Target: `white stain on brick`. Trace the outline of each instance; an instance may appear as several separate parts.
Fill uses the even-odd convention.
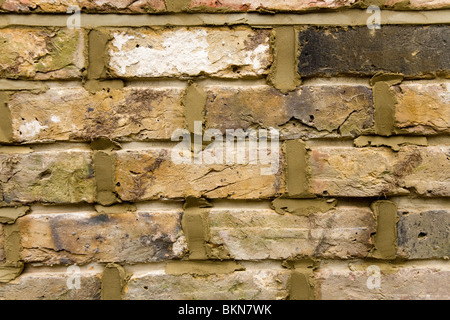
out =
[[[50,119],[53,123],[59,123],[61,120],[59,116],[52,115]]]
[[[20,125],[19,130],[21,133],[22,138],[27,139],[31,139],[38,135],[42,129],[44,129],[48,128],[47,126],[43,126],[36,120],[35,120],[28,122],[24,122],[24,124]]]
[[[181,29],[173,31],[156,31],[154,35],[137,32],[133,35],[117,32],[113,34],[112,46],[110,50],[110,68],[119,76],[146,77],[158,77],[188,75],[193,76],[203,73],[212,75],[217,74],[230,73],[233,66],[242,66],[246,69],[240,74],[262,74],[267,70],[270,53],[268,38],[252,49],[247,48],[245,42],[247,38],[253,31],[239,31],[234,33],[227,30],[208,31],[198,28],[196,29]],[[224,42],[223,37],[229,40]]]

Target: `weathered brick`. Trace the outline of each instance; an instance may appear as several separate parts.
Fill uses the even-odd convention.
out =
[[[435,205],[425,208],[421,208],[417,206],[408,206],[410,207],[400,206],[398,212],[400,220],[397,225],[398,241],[398,249],[397,254],[402,257],[412,259],[446,258],[450,257],[450,244],[448,240],[450,236],[449,232],[450,218],[450,204],[445,205]]]
[[[112,77],[133,78],[176,77],[206,75],[215,77],[236,78],[247,76],[260,76],[268,73],[272,58],[270,47],[270,30],[241,27],[195,28],[157,29],[143,28],[110,30],[112,39],[108,44],[109,61],[108,66]]]
[[[181,102],[182,90],[171,88],[128,88],[104,90],[91,94],[83,88],[52,88],[44,93],[36,94],[28,92],[20,92],[12,95],[8,105],[11,111],[14,142],[30,142],[74,140],[82,140],[89,141],[99,137],[107,137],[112,139],[129,140],[164,139],[168,141],[175,130],[184,127],[184,116]]]
[[[309,158],[312,172],[311,185],[311,192],[323,195],[357,197],[363,197],[396,194],[408,194],[412,192],[427,196],[448,196],[450,192],[450,174],[448,157],[450,150],[445,146],[432,146],[426,147],[406,146],[400,148],[399,153],[386,148],[321,147],[312,148]]]
[[[219,129],[224,133],[226,129],[236,129],[241,128],[245,130],[254,127],[268,128],[272,127],[278,129],[282,138],[304,137],[308,138],[350,136],[354,136],[371,127],[373,122],[372,92],[368,87],[360,86],[341,85],[337,86],[319,85],[317,86],[303,86],[294,92],[284,95],[274,88],[267,86],[241,87],[229,87],[215,86],[207,87],[206,118],[206,128],[212,128]]]
[[[275,270],[268,269],[240,271],[226,274],[215,274],[198,276],[190,274],[176,275],[163,274],[159,271],[135,273],[128,282],[125,292],[124,299],[129,300],[150,299],[173,300],[235,300],[239,299],[250,300],[254,299],[259,300],[268,300],[283,299],[287,297],[288,293],[288,284],[290,272],[287,270]]]
[[[5,260],[4,243],[4,237],[3,224],[0,224],[0,263],[3,263]]]
[[[403,83],[393,88],[396,100],[395,111],[395,126],[398,131],[416,134],[433,134],[450,133],[450,88],[447,82],[439,84],[432,83],[428,84],[416,83]]]
[[[376,262],[370,263],[354,262],[356,263],[323,262],[315,274],[316,289],[319,293],[319,297],[324,300],[413,300],[417,299],[446,300],[450,299],[450,271],[446,262],[436,262],[432,261],[428,262],[391,266]],[[377,277],[368,270],[368,266],[377,266],[380,270],[380,285],[377,289],[376,282],[372,282],[373,278],[368,277]]]
[[[91,153],[83,151],[72,151],[58,152],[47,151],[22,154],[0,154],[0,162],[1,172],[0,177],[1,201],[8,203],[21,202],[25,203],[30,202],[73,203],[80,202],[93,202],[95,194],[95,185],[91,157]]]
[[[140,0],[136,1],[128,0],[107,0],[109,1],[96,0],[92,1],[88,0],[44,0],[5,0],[2,4],[0,8],[5,11],[18,12],[30,12],[37,13],[41,12],[58,13],[66,13],[70,6],[77,6],[82,12],[100,12],[111,13],[116,12],[131,13],[154,12],[158,12],[165,11],[165,7],[164,0]]]
[[[125,201],[147,200],[165,198],[184,198],[189,196],[196,197],[242,199],[253,199],[273,197],[284,193],[284,183],[282,177],[282,167],[283,159],[280,160],[279,167],[275,174],[267,175],[261,175],[261,168],[270,169],[270,165],[262,165],[258,163],[232,164],[200,164],[190,163],[186,164],[174,162],[171,156],[174,149],[155,148],[146,150],[126,150],[117,152],[116,175],[116,190],[121,199]]]
[[[331,258],[365,257],[372,246],[370,234],[376,231],[374,217],[369,208],[351,207],[338,207],[326,212],[318,212],[302,216],[291,214],[281,215],[270,209],[218,209],[212,208],[209,215],[210,225],[210,242],[214,245],[223,245],[224,249],[234,258],[238,260],[285,259],[301,256]]]
[[[434,9],[438,9],[449,8],[450,6],[450,1],[448,0],[409,0],[407,6],[408,8],[413,9],[419,10]],[[384,0],[384,6],[387,7],[391,7],[396,8],[396,5],[400,7],[405,7],[405,3],[401,0]]]
[[[81,78],[82,73],[82,69],[85,65],[84,53],[86,40],[85,32],[81,29],[55,28],[41,28],[17,27],[0,29],[0,50],[2,54],[0,58],[0,78],[9,78],[16,79],[20,78],[41,80],[54,79],[68,79]]]
[[[30,214],[18,220],[20,230],[22,250],[21,257],[24,262],[36,263],[37,262],[49,265],[58,264],[83,264],[93,262],[123,262],[131,264],[136,263],[157,261],[182,257],[185,247],[185,241],[181,231],[181,211],[164,211],[158,212],[130,212],[114,214],[104,214],[85,212],[74,213],[36,214]]]
[[[342,75],[353,76],[371,76],[378,72],[400,73],[409,78],[419,78],[435,76],[450,76],[450,58],[448,54],[450,38],[450,29],[446,26],[435,26],[387,25],[378,30],[370,30],[366,26],[339,28],[326,28],[308,27],[301,30],[299,34],[300,50],[298,70],[302,77],[325,76],[338,76]]]
[[[203,10],[210,9],[220,9],[230,11],[235,11],[240,12],[266,10],[289,11],[300,11],[313,9],[326,8],[331,9],[349,7],[358,0],[336,0],[324,2],[319,2],[312,0],[287,0],[283,1],[275,0],[248,0],[244,1],[240,0],[223,0],[219,1],[211,0],[192,0],[190,4],[190,9],[199,9]]]
[[[94,270],[86,270],[78,273],[80,281],[79,288],[69,286],[71,279],[69,278],[75,274],[68,272],[37,271],[39,272],[25,273],[9,283],[0,284],[0,300],[90,300],[99,300],[101,286],[100,279],[101,273]]]

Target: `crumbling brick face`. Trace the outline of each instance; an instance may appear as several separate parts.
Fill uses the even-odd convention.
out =
[[[431,299],[450,299],[449,267],[450,157],[450,55],[449,0],[377,1],[385,18],[379,23],[376,7],[366,11],[368,1],[350,0],[335,1],[145,0],[89,1],[0,0],[0,299]]]

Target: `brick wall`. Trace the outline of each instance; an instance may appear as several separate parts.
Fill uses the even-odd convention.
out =
[[[366,11],[369,1],[292,1],[184,0],[98,1],[0,0],[0,299],[449,299],[450,147],[450,41],[449,0],[376,1],[381,17],[379,29],[369,23],[376,10]],[[229,130],[247,135],[231,140],[226,138]],[[263,141],[262,132],[272,133]],[[251,133],[258,133],[256,144]]]

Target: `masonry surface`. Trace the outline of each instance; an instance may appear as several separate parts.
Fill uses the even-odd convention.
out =
[[[327,1],[153,0],[129,1],[124,0],[100,1],[0,0],[0,299],[419,299],[450,299],[450,54],[450,0]],[[178,143],[171,138],[180,129],[195,140],[199,134],[214,130],[217,139],[230,130],[276,129],[280,140],[271,154],[276,156],[277,170],[262,174],[271,165],[249,160],[215,163],[175,162]],[[379,30],[365,25],[373,13],[365,10],[372,4],[382,9]],[[198,159],[198,150],[191,148],[192,157]],[[77,276],[79,286],[69,285]]]

